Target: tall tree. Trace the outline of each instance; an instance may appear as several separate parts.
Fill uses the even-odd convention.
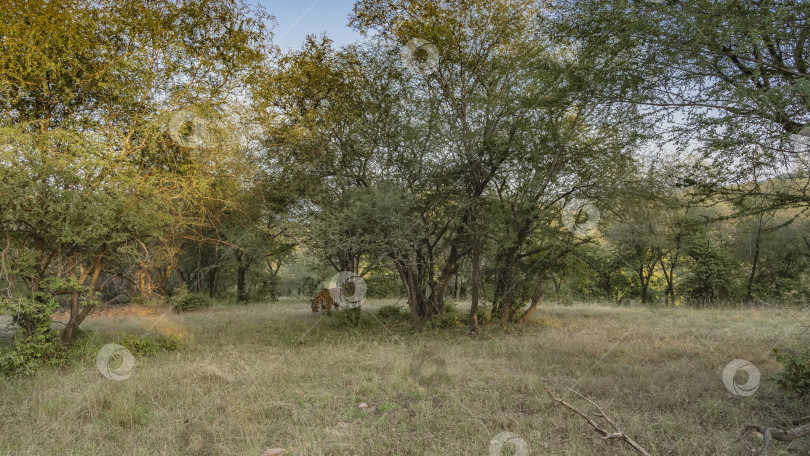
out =
[[[110,0],[89,3],[77,1],[55,3],[44,1],[13,1],[0,12],[0,176],[0,233],[14,254],[4,256],[5,306],[10,306],[17,322],[28,328],[26,306],[46,315],[51,309],[39,305],[53,301],[53,296],[69,295],[70,319],[62,333],[62,342],[69,344],[78,327],[95,305],[98,280],[106,260],[127,248],[164,232],[169,226],[206,218],[206,200],[226,196],[228,167],[209,150],[222,147],[225,156],[229,149],[205,134],[202,125],[208,122],[215,131],[216,107],[239,88],[256,64],[265,58],[268,35],[262,11],[228,0],[129,2]],[[196,111],[179,112],[194,105]]]
[[[810,118],[810,73],[808,69],[810,26],[808,19],[810,4],[796,0],[684,1],[648,1],[556,0],[548,18],[562,35],[578,41],[583,52],[602,57],[598,70],[611,75],[625,87],[623,100],[645,106],[649,112],[670,115],[656,126],[677,134],[686,145],[697,149],[715,161],[714,189],[735,196],[763,189],[739,184],[749,182],[752,169],[759,169],[759,178],[782,177],[782,184],[760,194],[771,207],[797,206],[806,208],[810,200],[806,185],[810,176],[805,154]]]
[[[575,160],[587,167],[585,155],[566,134],[588,123],[599,122],[591,104],[576,105],[586,97],[573,96],[592,82],[576,71],[559,48],[550,45],[537,18],[541,10],[537,2],[525,0],[472,1],[464,2],[363,0],[356,3],[352,23],[363,33],[376,33],[383,39],[402,45],[405,64],[414,75],[412,82],[415,93],[439,108],[445,141],[441,148],[447,158],[444,172],[456,182],[443,182],[458,199],[458,227],[449,231],[454,238],[449,245],[468,246],[472,262],[470,330],[477,331],[477,309],[480,291],[482,253],[486,242],[487,224],[482,200],[497,178],[515,172],[538,173],[534,183],[545,189],[543,167],[551,166],[552,180],[545,179],[545,186],[556,184]],[[441,299],[444,288],[458,268],[459,248],[450,248],[437,281],[436,299]],[[577,116],[586,113],[589,120],[583,122]],[[568,130],[562,125],[567,121],[574,127]]]

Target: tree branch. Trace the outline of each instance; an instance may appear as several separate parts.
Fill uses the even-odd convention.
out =
[[[784,430],[777,428],[760,425],[746,425],[743,429],[737,440],[738,441],[748,434],[753,430],[762,434],[764,442],[763,450],[761,456],[770,456],[772,440],[777,440],[786,442],[790,442],[799,438],[810,435],[810,422],[803,425],[789,430]],[[808,418],[806,417],[798,421]]]
[[[603,440],[622,440],[627,443],[640,454],[644,456],[652,456],[649,452],[622,431],[604,412],[597,404],[575,391],[572,391],[577,395],[591,404],[598,410],[597,416],[604,419],[616,432],[611,432],[601,427],[588,415],[580,411],[562,399],[555,397],[548,387],[544,386],[544,388],[552,400],[577,414],[587,421],[589,425],[597,431],[601,435]]]

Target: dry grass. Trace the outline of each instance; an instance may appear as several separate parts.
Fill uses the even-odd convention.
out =
[[[727,362],[740,357],[756,364],[765,379],[780,369],[770,355],[772,347],[788,348],[802,343],[796,312],[741,310],[655,310],[588,305],[543,307],[531,323],[505,331],[486,327],[478,337],[465,336],[463,328],[414,334],[403,322],[383,324],[367,314],[362,329],[339,328],[337,316],[320,318],[310,314],[308,301],[286,301],[240,307],[220,307],[183,315],[110,316],[86,321],[90,336],[80,341],[75,360],[68,366],[26,378],[0,380],[0,455],[261,455],[265,448],[281,447],[300,455],[489,455],[490,438],[505,430],[524,438],[531,455],[635,454],[622,444],[604,443],[582,420],[552,402],[542,389],[543,384],[584,410],[587,405],[568,390],[573,389],[593,399],[636,440],[656,455],[700,455],[745,454],[760,443],[753,436],[741,443],[732,443],[744,424],[754,422],[785,426],[788,420],[807,415],[808,404],[788,399],[767,379],[752,397],[735,397],[722,385],[721,372]],[[105,379],[94,366],[95,351],[121,333],[181,335],[189,340],[183,350],[138,358],[133,376],[121,382]],[[778,455],[810,455],[810,441],[777,444]],[[373,301],[364,307],[371,311],[382,303]]]

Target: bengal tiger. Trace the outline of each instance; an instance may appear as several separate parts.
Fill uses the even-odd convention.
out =
[[[324,310],[327,315],[331,315],[331,311],[333,304],[336,310],[339,308],[339,303],[343,295],[343,289],[340,287],[336,287],[332,288],[322,288],[321,290],[311,302],[311,308],[313,313],[318,312],[319,308],[323,314]]]

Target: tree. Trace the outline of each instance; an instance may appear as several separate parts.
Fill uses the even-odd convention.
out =
[[[711,238],[705,229],[691,236],[686,247],[686,252],[692,260],[690,271],[684,282],[684,286],[690,296],[705,306],[719,300],[729,299],[733,296],[735,285],[735,264],[726,249],[716,240]]]
[[[541,189],[524,202],[541,209],[561,197],[550,194],[575,164],[582,165],[581,174],[588,175],[588,167],[596,165],[595,150],[615,152],[616,143],[630,144],[633,140],[607,125],[608,115],[598,116],[595,99],[587,97],[585,86],[598,81],[577,70],[579,64],[571,64],[560,49],[550,46],[537,19],[541,7],[535,2],[524,0],[477,1],[458,3],[425,0],[415,2],[366,0],[356,4],[352,23],[363,33],[375,32],[383,39],[416,50],[412,59],[405,53],[406,64],[414,75],[411,84],[415,95],[426,101],[424,105],[438,110],[443,142],[438,149],[443,155],[441,165],[449,179],[441,182],[446,192],[456,198],[458,209],[452,227],[448,226],[448,249],[436,282],[433,306],[440,312],[445,288],[458,269],[463,250],[469,246],[471,266],[471,294],[470,331],[477,331],[477,309],[480,291],[482,255],[486,247],[488,192],[495,193],[496,180],[511,185],[510,177],[523,166],[529,167],[530,180]],[[517,250],[502,253],[512,262],[533,228],[536,212],[516,214],[523,227],[515,226],[517,238],[509,245]],[[592,126],[596,133],[589,137],[585,130]],[[502,287],[502,292],[511,289],[512,284]]]
[[[329,259],[335,268],[363,274],[366,266],[375,267],[382,262],[396,270],[406,287],[415,326],[420,327],[426,318],[442,311],[444,290],[463,252],[448,245],[444,239],[457,230],[447,215],[456,200],[454,195],[445,192],[442,183],[448,179],[438,164],[443,158],[434,151],[441,150],[436,109],[412,95],[406,79],[391,51],[353,45],[335,52],[328,40],[310,37],[301,49],[281,58],[278,67],[270,69],[256,97],[270,114],[266,120],[267,168],[298,183],[303,201],[297,217],[306,229],[304,237],[310,251],[319,252]],[[438,268],[445,268],[438,282],[433,275]],[[445,262],[442,253],[448,250],[452,261]],[[382,221],[376,210],[390,217]]]
[[[6,294],[3,304],[24,328],[30,327],[25,307],[37,308],[36,314],[50,315],[51,308],[39,306],[65,294],[70,297],[70,320],[62,333],[62,341],[68,345],[80,324],[94,307],[104,262],[124,252],[132,253],[148,239],[158,237],[167,230],[210,220],[205,210],[208,200],[227,198],[228,149],[198,128],[207,116],[215,133],[215,110],[246,78],[254,66],[266,57],[265,14],[242,4],[224,0],[134,3],[109,0],[100,2],[14,2],[0,12],[0,175],[0,234],[8,247],[2,259]],[[211,154],[210,149],[220,149],[221,154]]]
[[[623,100],[647,107],[651,114],[676,115],[677,121],[659,122],[658,127],[675,133],[686,145],[699,150],[714,161],[711,190],[731,196],[760,191],[761,187],[742,185],[751,181],[752,169],[758,169],[759,179],[781,178],[782,184],[759,194],[770,207],[807,207],[810,197],[807,192],[808,172],[806,157],[806,136],[810,134],[810,74],[808,70],[808,3],[790,0],[717,2],[712,0],[655,2],[645,1],[558,0],[548,19],[560,34],[582,44],[582,52],[603,57],[596,70],[612,76],[625,88]]]

